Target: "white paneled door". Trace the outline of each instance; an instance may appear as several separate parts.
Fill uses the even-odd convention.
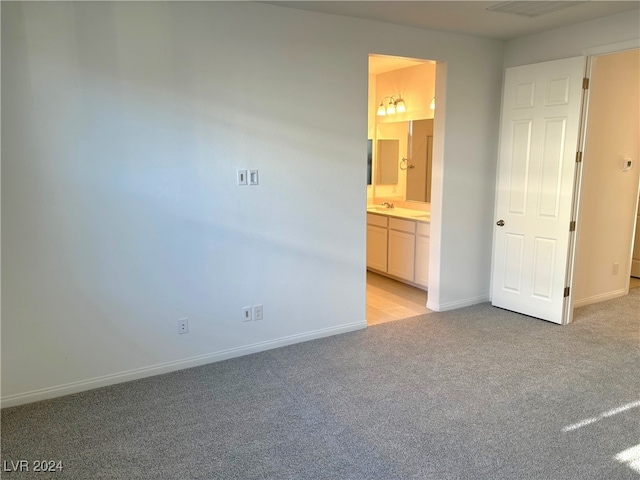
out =
[[[502,109],[497,200],[494,236],[494,255],[492,289],[492,304],[496,306],[557,323],[565,323],[564,313],[565,291],[571,242],[570,224],[573,208],[576,155],[578,149],[585,63],[584,57],[567,59],[506,69]]]

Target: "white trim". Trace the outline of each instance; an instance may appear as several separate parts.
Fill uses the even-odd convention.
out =
[[[623,41],[595,47],[593,47],[583,50],[583,54],[587,56],[594,56],[606,54],[619,52],[633,49],[640,48],[640,39],[632,39],[634,40]]]
[[[28,403],[49,399],[111,385],[139,379],[203,365],[276,348],[311,340],[335,335],[366,328],[366,320],[334,327],[316,330],[301,334],[297,334],[241,347],[228,349],[178,360],[94,378],[3,397],[0,401],[2,408],[6,408]]]
[[[575,309],[576,308],[596,303],[621,297],[627,295],[626,289],[622,289],[587,297],[579,300],[575,300],[573,305]]]
[[[483,303],[490,301],[489,294],[480,296],[447,303],[441,304],[432,303],[431,301],[427,301],[427,308],[434,311],[441,312],[451,310]]]
[[[573,315],[575,307],[574,302],[574,275],[578,257],[577,251],[580,227],[579,229],[581,215],[584,163],[580,162],[575,165],[571,213],[571,220],[577,223],[577,228],[569,234],[569,246],[567,258],[567,263],[566,276],[564,285],[569,286],[569,295],[564,298],[561,322],[565,326],[573,321]],[[579,120],[578,140],[576,147],[576,152],[581,152],[585,156],[587,137],[587,123],[589,116],[590,96],[591,92],[590,88],[584,89],[583,87]],[[592,74],[592,64],[590,55],[584,58],[584,78],[591,78]]]

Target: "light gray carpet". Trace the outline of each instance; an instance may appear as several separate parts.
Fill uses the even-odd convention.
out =
[[[56,475],[4,473],[1,478],[150,479],[639,479],[640,475],[614,456],[640,442],[640,407],[628,407],[640,399],[640,290],[633,290],[628,297],[578,309],[575,323],[565,328],[484,305],[383,324],[359,331],[164,375],[2,411],[2,460],[61,459],[64,470]],[[627,409],[615,414],[611,411],[626,405]]]

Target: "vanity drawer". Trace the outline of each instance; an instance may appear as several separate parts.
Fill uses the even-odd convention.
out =
[[[388,217],[380,215],[373,214],[367,213],[367,224],[382,227],[387,228],[387,223]]]
[[[428,223],[417,222],[417,234],[423,236],[430,236],[430,224]]]
[[[415,233],[416,223],[415,221],[399,219],[397,218],[389,218],[389,228],[395,230],[401,231],[409,233]]]

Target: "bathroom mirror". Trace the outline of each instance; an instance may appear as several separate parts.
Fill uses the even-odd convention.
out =
[[[398,183],[399,148],[399,139],[379,139],[377,142],[377,183],[381,185],[394,185]]]
[[[433,119],[422,119],[409,121],[380,123],[376,126],[376,138],[374,156],[375,182],[376,187],[380,186],[382,191],[387,190],[389,196],[399,196],[408,201],[425,202],[429,203],[431,199],[432,159],[433,131]]]

